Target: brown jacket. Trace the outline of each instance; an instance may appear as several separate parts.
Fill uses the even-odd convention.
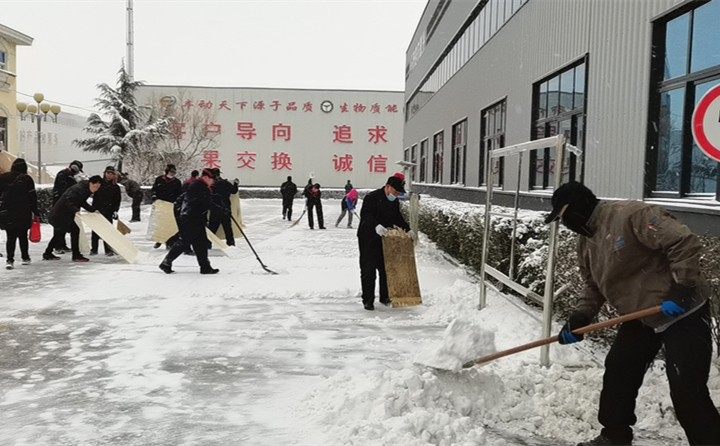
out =
[[[577,310],[594,318],[605,300],[622,315],[659,305],[664,301],[673,299],[670,290],[673,283],[696,288],[695,296],[683,304],[687,311],[683,316],[673,319],[660,315],[643,319],[644,323],[660,332],[673,322],[691,313],[705,302],[710,294],[708,284],[701,275],[699,261],[702,247],[697,237],[683,224],[679,222],[663,208],[638,201],[599,202],[589,222],[595,230],[593,237],[580,237],[577,248],[581,274],[584,280],[584,288],[581,293]]]

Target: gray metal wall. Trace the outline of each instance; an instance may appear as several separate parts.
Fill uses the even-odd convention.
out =
[[[444,147],[445,159],[443,178],[446,184],[450,177],[450,150],[452,125],[466,117],[468,121],[466,186],[477,188],[480,139],[480,111],[500,100],[507,97],[506,146],[531,140],[532,84],[589,54],[588,64],[585,181],[601,197],[641,199],[643,194],[643,179],[648,108],[651,19],[679,4],[682,0],[529,0],[510,21],[405,124],[404,146],[408,147],[430,137],[429,147],[432,152],[432,134],[445,129]],[[444,48],[439,48],[441,39],[447,44],[457,32],[476,2],[452,1],[421,58],[407,79],[405,96],[407,100]],[[517,169],[510,158],[506,163],[505,190],[514,189]],[[418,27],[424,30],[438,0],[430,0]],[[527,190],[528,170],[524,167],[521,190]],[[421,32],[417,32],[408,49],[410,54]],[[540,196],[549,192],[535,192]]]

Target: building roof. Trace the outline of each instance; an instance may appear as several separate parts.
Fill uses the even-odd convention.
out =
[[[33,38],[11,28],[4,25],[0,24],[0,36],[18,45],[31,45],[34,39]]]

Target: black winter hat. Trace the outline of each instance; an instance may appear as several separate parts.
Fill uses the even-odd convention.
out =
[[[593,205],[598,201],[597,198],[591,190],[582,184],[576,181],[571,181],[560,186],[553,194],[551,201],[553,207],[551,213],[545,218],[545,223],[548,224],[558,219],[563,208],[567,205],[572,205],[575,207],[580,207],[585,208],[589,205]]]
[[[110,173],[116,173],[114,166],[107,166],[104,171],[104,173],[112,172]]]
[[[18,158],[13,161],[11,168],[11,171],[20,173],[25,174],[27,173],[27,164],[24,158]]]
[[[165,171],[166,174],[172,171],[172,172],[176,172],[176,166],[173,164],[167,164]]]
[[[212,179],[214,179],[216,178],[215,174],[211,168],[204,168],[202,171],[201,176],[208,177]]]
[[[76,166],[79,172],[83,172],[83,164],[81,161],[75,160],[70,163],[69,167]]]
[[[404,184],[405,184],[404,180],[403,180],[397,176],[390,176],[387,181],[386,184],[391,186],[399,193],[405,193]]]

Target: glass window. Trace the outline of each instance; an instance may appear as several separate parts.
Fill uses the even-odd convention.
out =
[[[720,23],[720,0],[714,0],[696,9],[695,8],[693,20],[692,41],[691,71],[694,72],[715,66],[720,65],[720,37],[718,34],[718,26]],[[673,45],[668,39],[668,45]]]
[[[541,119],[547,117],[547,107],[548,87],[548,83],[544,81],[539,88],[539,92],[537,100],[537,104],[538,108],[537,107],[538,118]]]
[[[697,145],[693,143],[692,158],[690,178],[690,193],[713,193],[716,191],[718,176],[718,162],[708,157]],[[716,79],[711,81],[696,85],[695,96],[695,107],[705,94],[714,87],[720,84],[720,79]]]
[[[6,53],[4,51],[0,51],[0,69],[7,69],[6,57]]]
[[[664,71],[664,79],[666,80],[687,74],[688,45],[690,14],[688,13],[667,23],[665,36],[666,48]]]
[[[433,142],[433,164],[432,181],[438,183],[442,183],[443,161],[443,132],[434,135]]]
[[[427,155],[428,157],[428,140],[426,139],[420,142],[420,157],[419,182],[426,182]]]
[[[576,70],[572,69],[563,73],[560,77],[560,98],[559,113],[570,112],[573,108],[574,75]]]
[[[559,114],[559,77],[557,76],[548,81],[548,89],[547,93],[548,99],[547,105],[548,115],[550,116],[554,116]]]
[[[417,145],[413,145],[411,148],[410,158],[410,162],[411,162],[417,165]],[[413,181],[416,181],[417,179],[415,175],[416,173],[416,166],[412,166],[410,175]]]
[[[685,89],[681,88],[661,93],[658,156],[656,191],[664,191],[679,192],[680,186],[683,134],[684,106]]]
[[[585,77],[585,64],[583,63],[575,68],[574,88],[573,97],[574,97],[573,104],[573,109],[578,108],[584,108]]]

